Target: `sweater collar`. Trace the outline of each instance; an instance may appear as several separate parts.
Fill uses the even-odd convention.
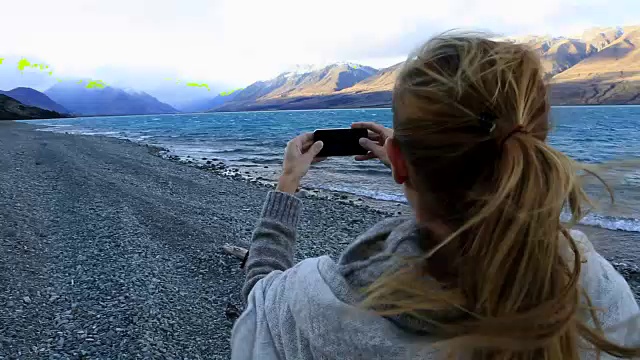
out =
[[[336,296],[349,303],[356,304],[362,299],[362,289],[366,288],[383,275],[398,269],[404,265],[403,259],[413,258],[423,256],[424,252],[420,245],[421,237],[415,219],[410,217],[401,217],[386,220],[377,224],[359,237],[345,249],[338,262],[338,273],[331,276],[326,276],[326,281],[335,283],[334,289],[349,289],[336,292]],[[432,324],[422,319],[425,317],[440,322],[449,322],[462,316],[461,312],[441,311],[422,312],[420,318],[406,314],[387,317],[387,319],[406,331],[418,334],[430,334],[435,330]]]

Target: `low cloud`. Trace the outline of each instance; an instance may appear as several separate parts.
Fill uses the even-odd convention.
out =
[[[0,21],[5,29],[20,29],[3,40],[3,51],[13,55],[35,54],[55,65],[59,72],[66,75],[98,76],[100,68],[111,67],[134,69],[148,69],[150,65],[173,72],[177,77],[199,82],[227,84],[231,87],[246,85],[257,79],[270,78],[294,64],[307,63],[324,63],[341,60],[368,61],[382,65],[383,60],[401,58],[431,35],[453,28],[489,30],[508,35],[532,33],[561,35],[585,26],[608,26],[628,23],[640,18],[640,4],[635,0],[617,0],[614,5],[604,0],[487,0],[454,0],[446,1],[400,0],[393,1],[335,0],[312,1],[286,0],[261,1],[257,0],[57,0],[31,0],[28,6],[16,1],[4,5]]]

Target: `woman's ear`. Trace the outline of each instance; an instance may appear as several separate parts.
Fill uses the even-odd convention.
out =
[[[394,180],[399,184],[403,184],[408,181],[409,174],[408,169],[408,165],[404,156],[401,151],[399,146],[393,138],[388,138],[385,144],[385,149],[387,153],[391,167],[392,172]]]

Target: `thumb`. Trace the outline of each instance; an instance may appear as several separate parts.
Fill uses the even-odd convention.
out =
[[[312,159],[316,157],[322,149],[324,145],[322,141],[316,141],[311,147],[308,152],[308,154]]]
[[[373,141],[367,138],[360,138],[359,140],[359,144],[365,149],[372,152],[373,154],[378,155],[379,152],[382,147],[376,142]]]

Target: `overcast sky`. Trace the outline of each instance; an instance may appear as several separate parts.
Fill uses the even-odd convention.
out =
[[[246,85],[256,80],[269,78],[295,64],[312,64],[340,61],[353,61],[377,67],[389,66],[402,60],[409,50],[434,33],[453,28],[466,28],[488,30],[504,35],[540,34],[569,35],[593,26],[627,25],[640,22],[640,0],[408,0],[249,0],[2,0],[0,23],[3,33],[0,45],[0,57],[37,59],[51,65],[57,76],[104,77],[103,81],[122,81],[139,76],[141,81],[166,81],[169,77],[233,87]],[[0,68],[14,65],[8,59]]]

